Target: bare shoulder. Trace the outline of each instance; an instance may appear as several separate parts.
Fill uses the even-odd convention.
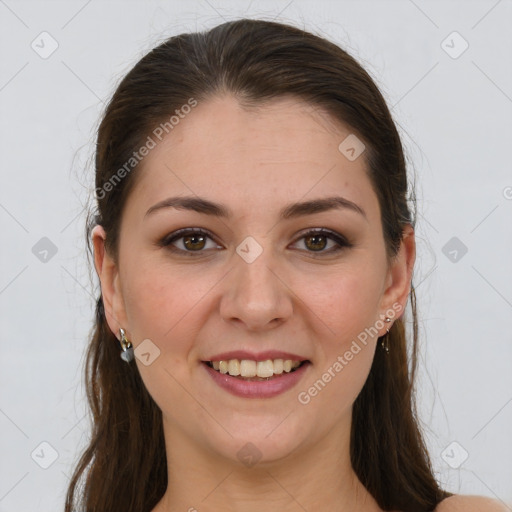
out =
[[[436,508],[434,512],[508,512],[512,511],[512,507],[510,507],[497,500],[481,496],[465,495],[455,495],[443,500]]]

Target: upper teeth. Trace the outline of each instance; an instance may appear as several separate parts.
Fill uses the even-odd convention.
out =
[[[284,372],[289,372],[300,365],[301,361],[286,360],[280,359],[260,361],[231,359],[229,360],[211,361],[212,365],[214,369],[219,371],[224,374],[228,373],[232,376],[253,377],[257,376],[263,378],[270,377],[276,374],[280,374]]]

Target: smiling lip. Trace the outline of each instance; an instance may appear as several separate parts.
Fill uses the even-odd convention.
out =
[[[302,363],[294,372],[280,374],[273,377],[268,380],[256,381],[248,381],[231,376],[228,374],[223,374],[213,369],[205,361],[201,364],[212,378],[219,386],[233,395],[245,398],[270,398],[285,392],[295,386],[301,380],[311,363],[308,361]],[[241,353],[239,352],[234,352],[230,354]]]
[[[273,360],[278,359],[298,361],[306,361],[307,359],[298,355],[280,351],[270,350],[258,353],[254,353],[242,350],[232,351],[214,355],[204,361],[228,361],[232,359],[244,360],[252,360],[257,362],[264,361],[269,359]]]

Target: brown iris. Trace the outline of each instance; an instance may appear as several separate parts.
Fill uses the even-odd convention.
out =
[[[195,250],[200,250],[204,248],[204,246],[206,237],[207,236],[194,234],[195,235],[188,235],[183,237],[183,242],[186,248],[194,251]],[[199,247],[195,244],[203,244]]]
[[[326,236],[322,235],[315,234],[315,235],[306,236],[305,239],[305,243],[308,248],[313,250],[314,251],[323,250],[326,246]],[[310,240],[314,241],[311,245],[307,243]]]

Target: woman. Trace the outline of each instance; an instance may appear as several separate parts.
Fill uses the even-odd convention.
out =
[[[437,484],[415,416],[413,394],[417,330],[412,272],[415,257],[414,220],[408,204],[408,185],[401,143],[388,109],[376,85],[356,61],[336,45],[304,31],[274,22],[238,20],[199,34],[185,34],[171,38],[145,56],[123,79],[107,108],[98,133],[96,161],[96,210],[87,225],[101,288],[87,364],[88,395],[94,418],[92,439],[77,468],[68,491],[66,511],[199,511],[314,510],[401,511],[504,510],[499,503],[484,498],[453,496]],[[404,310],[410,304],[410,347],[406,343]],[[407,362],[407,348],[413,353],[410,371]]]

